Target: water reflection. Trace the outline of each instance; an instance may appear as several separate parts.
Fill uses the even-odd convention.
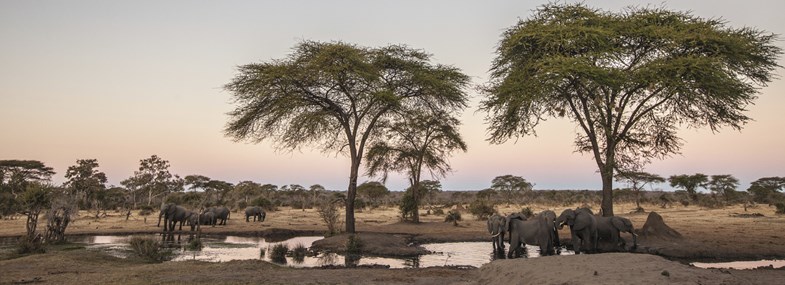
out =
[[[761,260],[757,261],[738,261],[732,262],[710,263],[694,262],[690,265],[701,268],[711,268],[734,269],[752,269],[760,267],[767,267],[780,268],[785,267],[785,260]]]

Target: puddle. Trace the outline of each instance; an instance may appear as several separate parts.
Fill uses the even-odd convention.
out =
[[[760,260],[756,261],[738,261],[730,262],[714,263],[710,263],[694,262],[689,264],[701,268],[708,268],[731,269],[754,269],[760,267],[767,267],[771,266],[774,268],[780,268],[785,267],[785,260]]]

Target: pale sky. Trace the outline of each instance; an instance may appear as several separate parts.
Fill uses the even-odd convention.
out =
[[[346,190],[350,163],[346,156],[320,152],[307,147],[295,152],[276,152],[270,141],[259,144],[235,143],[221,132],[231,111],[230,94],[221,88],[235,75],[237,65],[283,58],[302,40],[333,41],[338,40],[370,47],[403,44],[432,53],[436,63],[454,65],[472,77],[473,84],[485,84],[500,34],[547,1],[96,1],[1,1],[0,11],[0,159],[40,160],[57,170],[53,182],[62,183],[66,169],[78,159],[96,158],[113,185],[131,176],[141,160],[155,154],[171,162],[171,172],[182,176],[198,174],[233,183],[245,180],[276,184],[322,185],[331,190]],[[441,180],[445,190],[478,190],[487,188],[494,177],[507,174],[519,175],[536,184],[535,189],[601,189],[601,181],[591,156],[573,153],[575,126],[567,121],[552,119],[538,127],[538,137],[527,137],[492,146],[486,140],[485,113],[475,112],[481,96],[471,88],[471,106],[463,113],[461,130],[470,150],[451,158],[454,173]],[[717,135],[706,129],[680,131],[685,143],[681,154],[650,165],[644,170],[667,177],[674,174],[732,174],[741,180],[741,190],[758,177],[785,176],[785,133],[783,129],[785,84],[780,78],[760,90],[759,98],[747,114],[755,119],[740,132],[725,128]],[[585,1],[589,6],[615,11],[630,5],[664,6],[672,10],[689,10],[700,17],[721,17],[734,27],[750,26],[781,35],[785,33],[785,2],[778,0],[764,1],[623,1]],[[407,185],[405,177],[391,176],[386,185],[392,190],[403,190]],[[785,47],[782,36],[776,45]]]

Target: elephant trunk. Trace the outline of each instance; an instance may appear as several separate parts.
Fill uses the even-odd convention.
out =
[[[164,215],[164,211],[162,211],[159,213],[159,217],[157,227],[160,227],[161,217]]]

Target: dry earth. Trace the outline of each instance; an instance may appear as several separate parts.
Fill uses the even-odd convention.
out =
[[[45,254],[0,260],[0,283],[39,282],[66,284],[110,282],[127,284],[170,283],[250,283],[288,284],[292,283],[321,284],[573,284],[656,284],[660,283],[701,284],[779,284],[785,277],[785,270],[713,270],[699,269],[649,254],[602,254],[493,261],[479,269],[434,268],[423,269],[291,269],[256,261],[237,261],[222,263],[188,262],[172,262],[160,264],[149,264],[133,259],[124,260],[85,250],[54,250]],[[651,238],[641,240],[640,252],[654,253],[673,260],[708,261],[747,260],[767,258],[785,259],[785,242],[782,242],[785,218],[774,214],[773,208],[762,205],[748,210],[747,214],[760,213],[763,217],[738,217],[745,213],[743,208],[707,209],[677,206],[665,209],[648,206],[662,215],[666,223],[685,237],[678,240]],[[484,221],[476,221],[469,213],[463,213],[464,220],[457,227],[442,222],[445,216],[423,215],[421,224],[399,223],[396,208],[367,210],[356,214],[358,230],[365,245],[378,247],[378,254],[396,247],[378,246],[398,244],[401,249],[411,243],[465,241],[487,241],[488,237]],[[233,213],[227,226],[205,227],[202,232],[216,234],[271,236],[283,234],[319,233],[327,229],[315,211],[285,208],[268,214],[265,223],[246,223],[240,213]],[[96,220],[84,212],[68,229],[67,234],[118,234],[158,232],[157,215],[142,217],[134,213],[127,222],[121,213],[109,212],[107,217]],[[24,232],[24,219],[0,221],[0,236],[21,236]],[[620,214],[631,219],[638,228],[644,224],[647,214]],[[532,206],[534,212],[548,208],[558,213],[567,207]],[[616,205],[617,214],[632,210],[632,205]],[[500,207],[500,212],[509,213],[519,210],[520,206]],[[584,273],[566,274],[577,270],[592,271],[589,276]],[[562,238],[570,236],[566,228],[560,233]],[[554,264],[561,264],[561,268],[576,268],[572,270],[561,270]]]

